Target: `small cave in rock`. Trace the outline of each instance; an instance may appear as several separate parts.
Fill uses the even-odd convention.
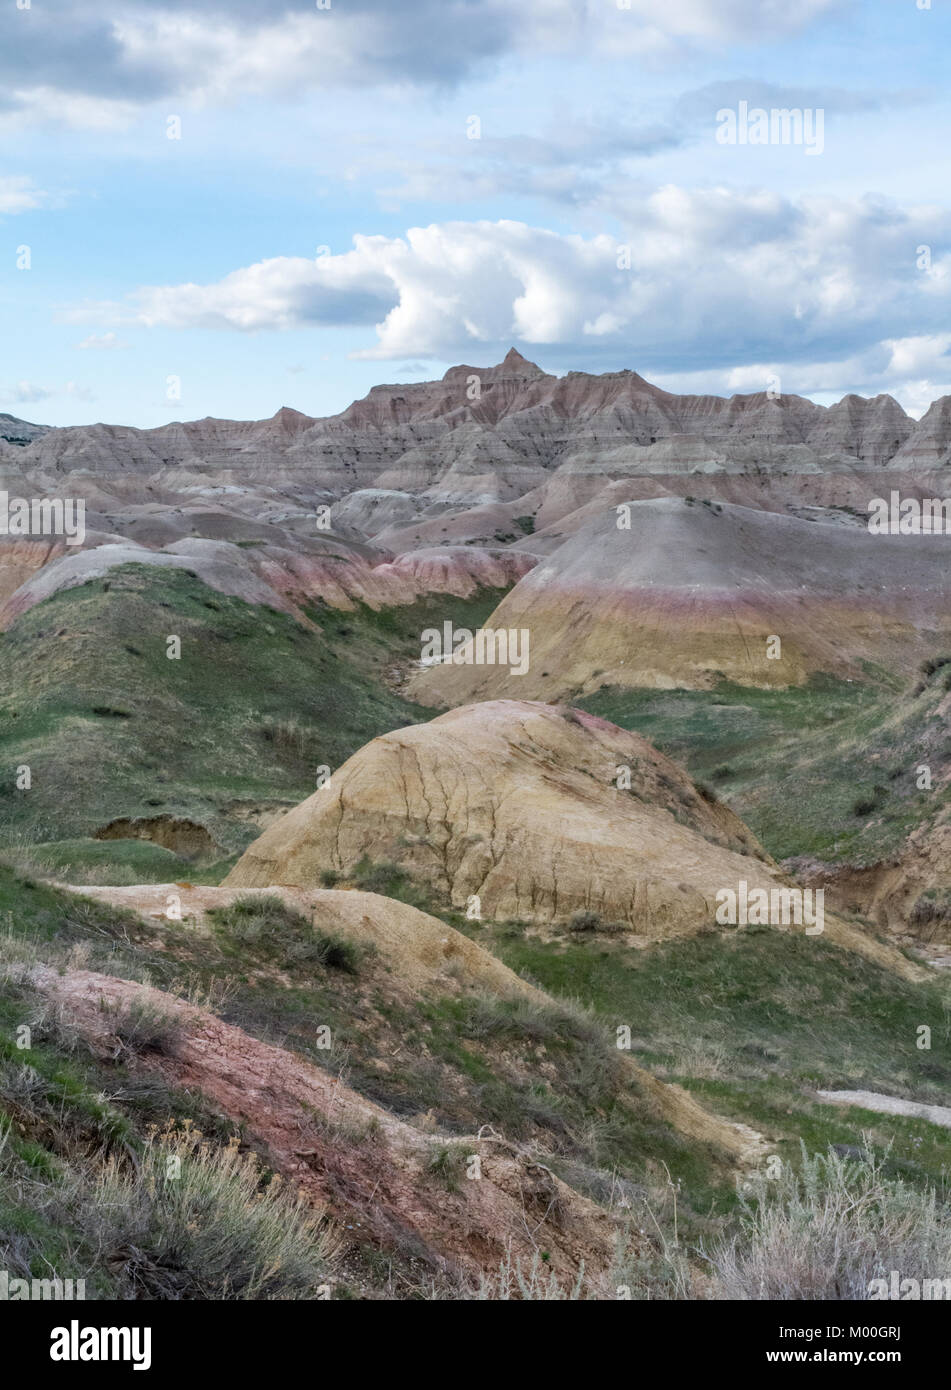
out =
[[[149,818],[119,818],[98,829],[93,836],[98,840],[135,839],[150,841],[183,857],[195,859],[219,856],[223,851],[205,827],[198,823],[185,819],[168,816],[157,816]]]

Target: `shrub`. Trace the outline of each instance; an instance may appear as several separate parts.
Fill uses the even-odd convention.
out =
[[[900,1179],[884,1177],[883,1160],[867,1152],[859,1164],[840,1157],[834,1151],[809,1157],[803,1145],[801,1172],[786,1164],[779,1177],[769,1178],[760,1171],[741,1195],[741,1232],[731,1240],[719,1242],[709,1256],[719,1279],[721,1297],[728,1299],[783,1300],[864,1300],[873,1279],[889,1279],[892,1269],[919,1280],[946,1275],[951,1267],[951,1215],[932,1189],[914,1189]]]
[[[500,1262],[498,1274],[481,1281],[477,1298],[486,1301],[576,1301],[581,1300],[585,1277],[584,1262],[580,1263],[575,1283],[563,1286],[547,1266],[547,1253],[537,1251],[529,1262],[526,1257],[513,1256],[510,1249]]]
[[[108,1161],[92,1193],[86,1219],[125,1298],[239,1299],[243,1300],[313,1298],[328,1272],[333,1242],[319,1215],[285,1190],[280,1178],[269,1177],[254,1153],[241,1153],[236,1140],[223,1148],[210,1145],[191,1129],[153,1136],[139,1156],[139,1172],[131,1174],[114,1159]]]
[[[569,931],[579,933],[599,930],[604,925],[600,914],[592,910],[583,909],[574,913],[569,922]]]
[[[355,944],[332,933],[320,932],[305,915],[290,907],[277,896],[269,894],[248,894],[237,898],[229,905],[208,910],[207,915],[228,937],[253,951],[279,962],[299,966],[319,965],[339,969],[351,974],[357,974],[360,961],[360,950]]]
[[[440,1145],[432,1154],[429,1163],[429,1171],[443,1183],[449,1191],[454,1192],[458,1190],[460,1178],[465,1174],[466,1156],[460,1145]]]
[[[112,1030],[119,1043],[121,1050],[133,1054],[153,1053],[164,1056],[175,1056],[182,1031],[181,1021],[174,1015],[146,1001],[133,1001],[115,1015]]]
[[[365,891],[378,893],[385,896],[392,896],[395,890],[402,886],[407,876],[399,866],[388,861],[373,862],[364,856],[354,867],[353,877],[359,888]]]
[[[365,856],[353,867],[352,878],[360,889],[392,898],[425,911],[434,910],[425,886],[415,883],[410,875],[398,865],[387,861],[374,862]]]
[[[576,1042],[603,1044],[606,1035],[602,1026],[584,1005],[567,1000],[549,1001],[523,996],[508,999],[493,995],[476,994],[465,1001],[462,1028],[463,1035],[475,1039],[495,1037],[549,1044]]]

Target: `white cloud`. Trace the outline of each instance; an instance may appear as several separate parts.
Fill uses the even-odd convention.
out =
[[[138,292],[135,319],[147,326],[225,328],[253,331],[264,329],[289,329],[310,323],[333,324],[372,324],[393,302],[396,280],[389,267],[399,256],[400,242],[385,237],[354,237],[356,250],[338,256],[273,258],[231,273],[215,284],[147,288]]]
[[[215,0],[213,7],[196,0],[106,0],[92,7],[83,0],[61,0],[55,7],[35,6],[27,13],[9,2],[0,11],[0,72],[6,108],[26,111],[32,119],[100,126],[124,121],[135,105],[176,96],[217,103],[261,91],[280,94],[335,85],[444,84],[454,82],[510,54],[653,55],[682,47],[764,42],[797,30],[847,5],[849,0],[643,0],[633,0],[622,10],[616,0],[517,0],[417,0],[409,7],[387,0],[347,0],[323,11],[300,0],[265,6],[254,0]]]
[[[0,178],[0,215],[12,215],[37,209],[49,205],[49,195],[37,188],[28,176],[5,176]]]
[[[81,350],[99,350],[104,351],[125,349],[129,347],[128,343],[120,339],[113,330],[101,335],[91,334],[75,346]]]
[[[615,235],[565,235],[515,221],[457,221],[410,229],[403,237],[355,236],[352,251],[315,258],[275,257],[232,272],[216,283],[145,287],[121,310],[107,306],[78,307],[72,317],[136,321],[149,326],[284,330],[313,325],[374,326],[377,340],[359,355],[380,358],[421,356],[452,358],[473,344],[550,344],[577,352],[622,347],[662,362],[668,357],[705,357],[736,365],[781,349],[785,356],[817,361],[829,347],[850,351],[868,343],[942,331],[951,292],[950,258],[936,255],[929,273],[917,269],[916,250],[922,242],[939,248],[951,239],[951,214],[935,208],[903,209],[878,199],[786,198],[772,192],[666,187],[658,189],[629,211],[634,231],[626,241]]]
[[[11,87],[6,94],[7,110],[0,109],[0,131],[11,133],[31,128],[60,127],[97,132],[123,129],[131,124],[137,114],[137,105],[131,102],[61,90],[54,83],[30,88]]]
[[[56,393],[24,379],[9,386],[0,386],[0,401],[13,404],[30,404],[39,402],[47,399]]]
[[[658,374],[655,383],[674,393],[731,395],[759,392],[771,387],[785,394],[805,394],[829,404],[849,393],[870,397],[883,393],[893,395],[910,415],[918,417],[938,398],[951,392],[951,333],[891,340],[874,343],[867,350],[828,361],[786,362],[779,358],[757,362],[730,369]]]
[[[951,239],[951,214],[938,208],[901,208],[882,199],[786,198],[772,192],[665,186],[629,210],[634,231],[626,241],[613,234],[565,235],[515,221],[456,221],[409,229],[403,237],[356,236],[352,251],[315,258],[277,257],[235,270],[215,283],[143,287],[123,306],[79,306],[71,316],[168,328],[279,332],[315,326],[363,328],[374,337],[356,356],[368,359],[490,360],[514,341],[528,350],[543,348],[554,367],[630,365],[652,373],[707,374],[723,389],[761,389],[767,374],[780,373],[786,390],[818,391],[945,378],[951,258],[936,252],[929,271],[918,269],[918,246],[946,247]]]
[[[65,386],[62,393],[67,396],[87,403],[93,401],[97,398],[90,388],[81,385],[73,381],[68,381]]]
[[[35,404],[61,395],[86,402],[94,400],[95,396],[89,389],[71,381],[61,386],[47,387],[26,380],[22,380],[7,386],[0,385],[0,402],[7,404],[22,405]]]

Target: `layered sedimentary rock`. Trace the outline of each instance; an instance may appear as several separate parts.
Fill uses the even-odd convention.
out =
[[[429,723],[397,731],[372,741],[333,773],[330,783],[268,828],[246,851],[223,883],[227,888],[316,887],[329,871],[346,877],[363,860],[394,862],[469,913],[546,924],[567,924],[581,911],[652,941],[694,933],[714,927],[718,894],[741,883],[771,889],[786,881],[740,820],[727,807],[700,794],[685,773],[638,736],[580,711],[519,701],[497,701],[455,710]],[[824,930],[832,938],[902,971],[901,957],[840,923],[830,921]]]
[[[375,608],[410,604],[425,594],[446,594],[467,598],[482,587],[507,588],[521,578],[536,563],[533,555],[509,551],[446,547],[417,551],[392,561],[335,539],[304,541],[286,536],[281,544],[258,542],[250,546],[198,536],[172,542],[159,549],[117,536],[93,532],[86,536],[86,548],[73,549],[60,542],[23,542],[0,547],[0,632],[39,602],[61,591],[106,575],[109,570],[129,563],[191,570],[210,587],[251,603],[285,610],[306,621],[306,607],[317,601],[342,610],[351,610],[360,602]]]
[[[814,469],[823,460],[849,460],[861,466],[942,466],[949,448],[948,400],[938,401],[917,426],[892,397],[848,397],[828,409],[796,395],[678,396],[650,384],[635,372],[546,374],[513,349],[497,367],[452,367],[440,381],[376,387],[337,416],[318,420],[285,407],[266,421],[201,420],[144,430],[102,424],[53,430],[12,422],[19,446],[5,451],[20,455],[21,467],[63,474],[77,469],[145,475],[172,468],[235,473],[240,478],[262,476],[277,484],[302,478],[341,497],[369,489],[435,493],[473,503],[525,492],[566,460],[581,470],[597,465],[662,473],[762,465]]]
[[[951,437],[951,400],[939,400],[917,425],[891,397],[848,397],[829,409],[792,395],[680,396],[659,389],[634,372],[547,374],[512,350],[497,367],[452,367],[440,381],[376,387],[338,415],[321,420],[285,407],[264,421],[197,420],[146,430],[103,424],[52,430],[7,417],[0,421],[0,487],[21,496],[78,498],[86,502],[87,547],[133,544],[168,556],[199,540],[240,545],[248,554],[195,555],[248,573],[227,588],[265,602],[261,584],[274,590],[279,608],[318,598],[331,605],[407,603],[415,596],[399,557],[412,552],[448,552],[441,560],[421,559],[418,572],[441,573],[443,591],[464,594],[486,562],[467,561],[462,552],[512,547],[528,558],[510,562],[514,578],[576,534],[588,538],[592,512],[620,501],[696,495],[766,512],[805,517],[817,510],[861,517],[871,499],[897,485],[908,495],[942,496]],[[45,557],[59,568],[37,588],[29,576],[43,552],[0,545],[0,598],[7,620],[64,580],[86,573],[90,564],[49,545]],[[790,535],[778,526],[774,546],[780,555]],[[703,669],[719,666],[711,649],[698,658]],[[548,686],[510,692],[550,694]],[[713,647],[722,642],[714,621]]]
[[[487,628],[526,635],[530,659],[523,675],[510,664],[480,664],[478,649],[460,647],[452,663],[435,665],[417,674],[409,688],[414,698],[437,706],[502,696],[555,699],[604,685],[703,688],[724,677],[748,684],[785,686],[804,683],[813,672],[831,672],[852,680],[868,676],[864,662],[907,675],[942,640],[951,640],[951,536],[876,536],[861,526],[824,524],[733,506],[663,498],[589,510],[589,518],[516,585],[486,622]]]

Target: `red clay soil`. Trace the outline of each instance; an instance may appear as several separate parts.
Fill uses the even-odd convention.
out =
[[[71,1025],[99,1051],[115,1053],[117,1020],[132,1007],[143,1007],[176,1022],[170,1054],[138,1053],[134,1065],[159,1072],[173,1086],[199,1092],[212,1107],[243,1126],[244,1134],[263,1151],[270,1165],[338,1223],[350,1237],[422,1262],[434,1274],[469,1283],[496,1273],[507,1252],[528,1262],[539,1252],[559,1282],[573,1284],[583,1264],[586,1297],[611,1294],[604,1283],[614,1247],[615,1223],[609,1214],[565,1185],[545,1167],[491,1132],[461,1139],[426,1135],[355,1093],[343,1081],[283,1049],[261,1042],[203,1010],[156,989],[96,973],[35,967],[29,974],[36,989],[61,1008]],[[467,1178],[465,1161],[457,1163],[455,1182],[450,1185],[431,1165],[449,1148],[456,1149],[466,1158],[478,1155],[482,1177]]]

